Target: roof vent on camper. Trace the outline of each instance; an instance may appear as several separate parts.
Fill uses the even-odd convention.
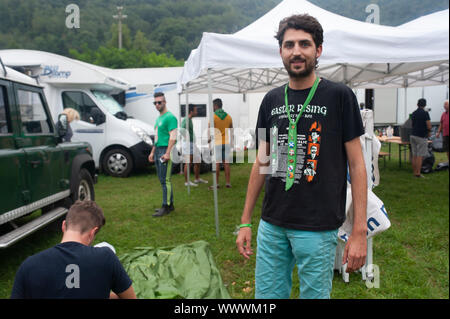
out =
[[[9,67],[16,71],[28,76],[29,77],[34,79],[38,85],[40,84],[39,81],[39,75],[33,75],[33,74],[32,70],[23,66],[11,66],[13,65],[9,66]]]

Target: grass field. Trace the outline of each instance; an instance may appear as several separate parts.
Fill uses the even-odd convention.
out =
[[[244,203],[251,164],[232,164],[232,189],[225,189],[222,171],[220,182],[221,187],[218,192],[220,234],[216,238],[213,198],[213,193],[204,185],[191,189],[191,195],[187,194],[182,175],[173,175],[175,211],[161,218],[152,218],[153,210],[161,206],[161,189],[153,168],[125,179],[100,176],[95,188],[97,201],[104,210],[107,221],[105,227],[98,233],[95,243],[106,241],[114,245],[119,256],[139,246],[163,247],[203,240],[209,242],[211,250],[224,282],[233,298],[254,298],[254,280],[255,258],[245,261],[238,253],[235,247],[235,233]],[[392,225],[390,229],[374,238],[373,260],[380,270],[380,288],[367,288],[359,273],[351,274],[349,283],[344,283],[340,275],[336,272],[333,283],[332,298],[375,298],[379,299],[418,298],[449,298],[449,170],[427,174],[425,179],[413,178],[409,162],[399,167],[395,146],[393,148],[391,161],[387,160],[385,168],[380,159],[380,185],[374,189],[387,208]],[[9,298],[15,274],[20,264],[26,257],[58,243],[62,235],[51,227],[47,227],[13,246],[0,252],[0,298]],[[262,198],[261,194],[254,215],[253,247],[255,247],[256,231],[259,221]],[[293,299],[299,296],[298,281],[294,275]],[[445,153],[435,153],[437,163],[447,161]],[[212,183],[212,174],[202,174],[203,178]]]

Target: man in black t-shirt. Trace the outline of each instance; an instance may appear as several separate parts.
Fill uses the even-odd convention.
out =
[[[74,202],[62,224],[63,237],[60,244],[27,258],[22,264],[17,272],[11,296],[12,299],[95,299],[118,298],[136,298],[131,281],[114,252],[109,247],[90,247],[96,234],[105,223],[105,219],[101,208],[93,201],[86,200]]]
[[[351,89],[344,85],[318,78],[315,73],[316,63],[322,52],[323,32],[322,27],[316,19],[306,14],[292,16],[282,20],[276,37],[279,42],[281,59],[289,75],[289,83],[267,93],[260,106],[257,123],[257,129],[259,146],[258,155],[251,172],[239,233],[236,242],[240,254],[247,258],[253,253],[251,246],[251,215],[260,192],[265,183],[265,194],[262,210],[262,219],[258,227],[255,281],[255,298],[289,298],[292,285],[292,270],[297,263],[300,284],[300,298],[330,298],[338,228],[344,223],[347,179],[347,163],[351,180],[354,215],[353,231],[345,247],[342,263],[347,263],[347,272],[355,271],[364,265],[367,251],[366,233],[367,179],[360,141],[360,137],[364,132],[357,99]]]
[[[431,129],[431,125],[429,113],[424,110],[426,103],[426,99],[422,98],[419,99],[417,104],[418,108],[413,112],[411,116],[412,124],[412,132],[410,138],[411,149],[412,157],[412,163],[413,173],[415,177],[421,178],[425,177],[421,174],[421,170],[423,157],[427,156],[428,152],[428,143],[427,138],[429,137]]]

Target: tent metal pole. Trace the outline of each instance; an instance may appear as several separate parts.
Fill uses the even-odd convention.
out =
[[[211,72],[209,68],[207,71],[208,79],[208,108],[210,127],[210,131],[208,132],[210,136],[212,148],[212,154],[211,158],[213,178],[213,183],[214,205],[215,220],[216,232],[216,236],[219,237],[219,227],[218,204],[217,186],[216,165],[215,143],[214,128],[215,130],[214,123],[214,116],[212,100]]]
[[[404,90],[404,111],[405,121],[409,120],[408,119],[407,110],[407,87],[405,87]]]
[[[188,118],[189,100],[189,83],[187,83],[186,86],[186,93],[185,114],[185,119],[186,129],[185,127],[186,132],[189,132],[189,122]],[[184,163],[184,166],[188,165],[186,170],[187,172],[187,184],[188,182],[187,188],[187,192],[189,196],[190,194],[190,155],[186,156],[188,157],[186,158],[183,153],[183,159],[186,159],[186,163]],[[185,142],[188,146],[189,145],[190,141],[190,135],[188,141],[185,137]],[[181,168],[182,170],[183,168],[183,164]],[[190,146],[187,148],[190,149]]]
[[[179,123],[181,123],[181,94],[183,93],[178,93],[178,104],[180,111],[178,118]],[[183,91],[184,89],[184,84],[183,86]]]
[[[397,99],[396,108],[396,124],[399,124],[399,113],[398,115],[399,111],[399,90],[397,87],[396,92],[396,101]]]
[[[404,78],[404,111],[405,121],[407,121],[409,117],[408,118],[407,109],[407,95],[408,79],[406,78]]]
[[[178,123],[180,123],[180,125],[182,121],[181,112],[181,97],[182,93],[178,93],[178,104],[179,108],[178,119]],[[182,162],[176,165],[180,165],[180,173],[183,167],[182,164],[183,166]],[[184,85],[182,86],[183,88],[183,92],[184,90]]]

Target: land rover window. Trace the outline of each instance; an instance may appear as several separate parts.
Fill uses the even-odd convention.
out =
[[[67,91],[62,93],[63,107],[66,108],[72,108],[78,111],[80,115],[80,120],[90,123],[95,123],[93,114],[96,113],[101,112],[97,106],[87,94],[83,92],[73,92]]]
[[[7,101],[6,96],[7,98],[6,89],[4,86],[0,86],[0,134],[7,134],[12,132],[10,123]]]
[[[47,134],[53,132],[53,126],[51,125],[49,116],[46,114],[44,106],[40,94],[36,92],[23,90],[17,90],[22,124],[23,128],[25,134]]]

